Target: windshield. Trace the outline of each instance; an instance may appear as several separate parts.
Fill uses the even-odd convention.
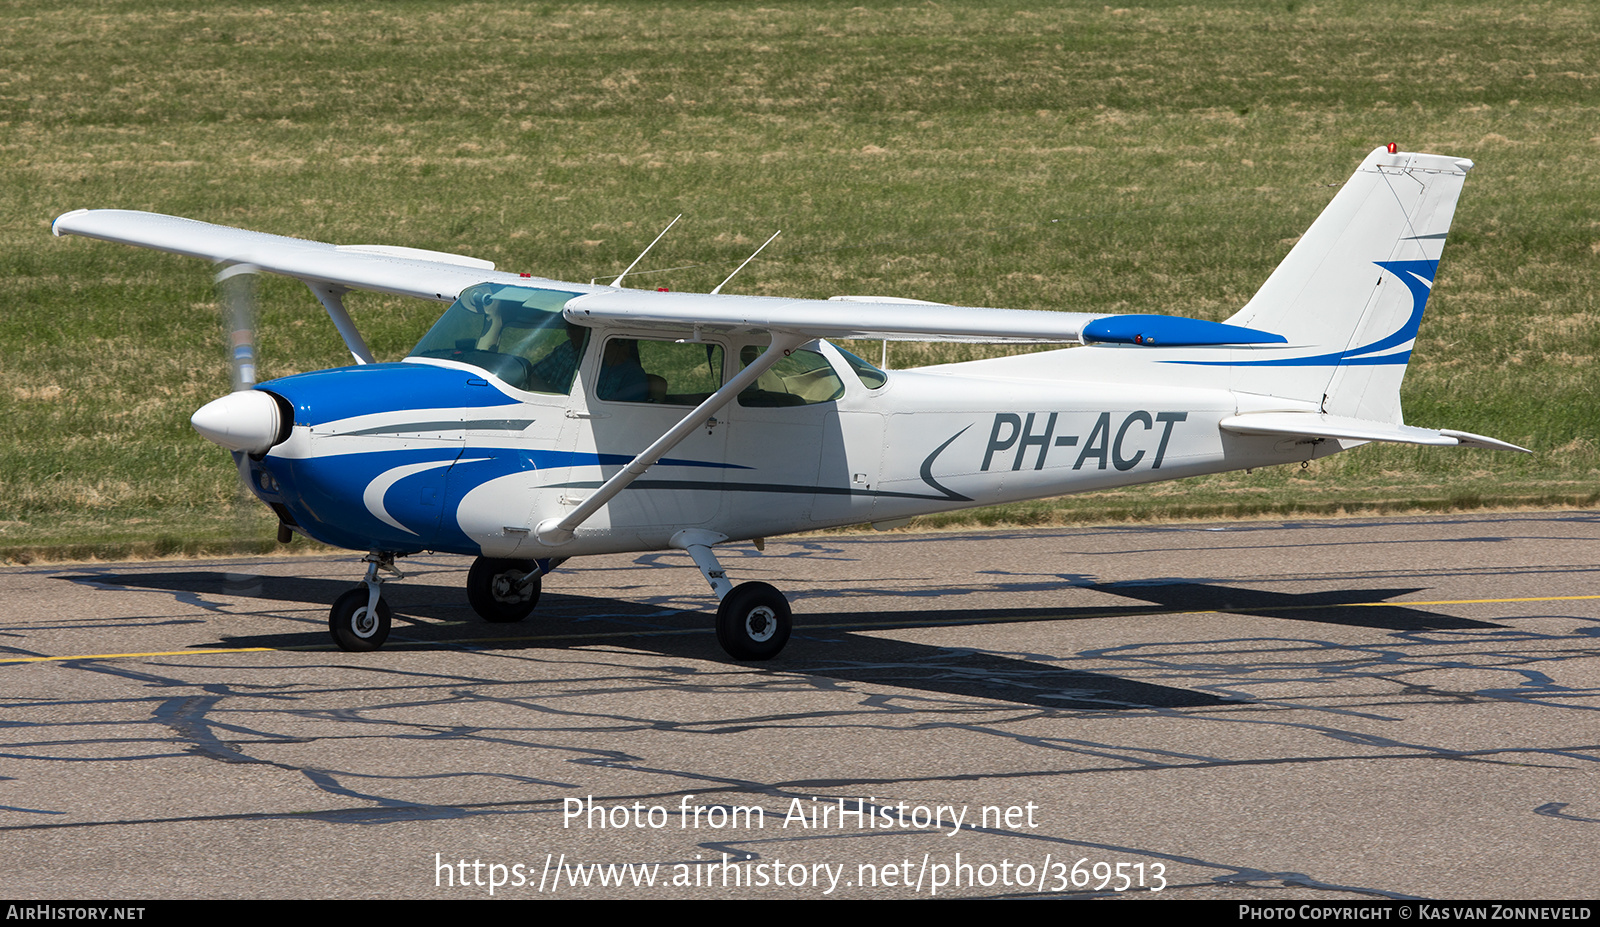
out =
[[[481,284],[465,290],[411,352],[410,356],[449,359],[476,366],[514,387],[530,391],[565,394],[569,393],[588,339],[589,329],[566,322],[560,313],[563,305],[579,293],[512,285]]]

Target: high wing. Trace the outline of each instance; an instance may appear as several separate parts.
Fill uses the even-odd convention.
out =
[[[51,229],[56,236],[73,235],[149,248],[224,264],[250,264],[260,269],[313,283],[449,302],[454,301],[462,289],[484,282],[530,282],[516,273],[496,272],[494,263],[464,256],[416,249],[366,245],[342,246],[211,224],[194,220],[146,212],[107,210],[76,210],[57,217]]]
[[[693,331],[765,331],[817,338],[1038,343],[1115,343],[1165,345],[1284,343],[1282,336],[1238,326],[1177,317],[963,307],[894,298],[848,297],[844,301],[660,292],[561,282],[560,289],[582,293],[567,305],[564,315],[577,324],[624,323]],[[371,360],[338,297],[350,288],[450,302],[465,288],[481,283],[558,284],[552,280],[495,270],[491,262],[453,254],[389,246],[342,246],[250,231],[159,214],[122,210],[78,210],[61,215],[53,225],[54,235],[74,235],[150,248],[226,264],[243,264],[303,280],[324,304],[359,362]]]
[[[1006,309],[949,305],[891,298],[875,302],[869,297],[823,300],[605,289],[576,298],[567,304],[564,315],[575,323],[624,322],[710,331],[772,331],[807,335],[812,338],[842,338],[1013,343],[1128,343],[1169,345],[1283,343],[1283,337],[1247,328],[1178,317]]]
[[[564,315],[578,324],[626,323],[711,332],[772,331],[806,335],[810,338],[860,338],[878,340],[924,340],[1002,342],[1079,342],[1086,325],[1103,316],[1094,314],[971,307],[890,301],[793,299],[772,297],[670,293],[622,289],[611,289],[581,296],[568,303]]]

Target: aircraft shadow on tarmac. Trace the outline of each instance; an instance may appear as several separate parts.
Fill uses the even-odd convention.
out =
[[[1238,588],[1207,582],[1164,581],[1159,583],[1133,582],[1100,584],[1089,587],[1098,591],[1146,601],[1161,611],[1214,611],[1406,632],[1499,628],[1503,625],[1435,613],[1402,603],[1386,604],[1386,600],[1423,591],[1425,587],[1336,590],[1297,594]]]
[[[763,665],[777,671],[1059,709],[1096,710],[1200,707],[1241,704],[1244,700],[1052,666],[1045,662],[868,636],[851,631],[1024,622],[1111,619],[1154,614],[1215,611],[1406,632],[1503,626],[1440,614],[1403,604],[1376,604],[1421,588],[1335,590],[1300,594],[1243,589],[1207,582],[1164,581],[1156,583],[1112,583],[1089,586],[1062,583],[1063,597],[1083,588],[1137,600],[1140,604],[1054,608],[927,610],[924,595],[902,612],[804,609],[796,618],[793,642],[782,658]],[[448,649],[462,644],[498,650],[575,648],[604,643],[686,659],[726,660],[711,637],[711,616],[700,612],[620,600],[545,592],[535,616],[518,625],[492,625],[476,620],[458,586],[413,581],[385,589],[396,615],[393,643],[403,637],[414,649],[435,642]],[[110,572],[62,577],[109,590],[132,588],[167,591],[185,602],[214,611],[219,641],[198,646],[314,648],[328,643],[324,629],[246,636],[227,634],[228,618],[240,614],[236,606],[210,599],[241,596],[308,607],[327,602],[351,587],[349,581],[276,576],[244,577],[217,572],[174,571],[121,574]],[[341,660],[362,659],[360,655],[341,654]],[[812,606],[840,601],[820,598]]]

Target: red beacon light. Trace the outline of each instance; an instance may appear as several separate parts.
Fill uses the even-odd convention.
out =
[[[1398,153],[1398,148],[1397,143],[1391,142],[1387,144],[1386,149],[1389,154],[1394,154]]]

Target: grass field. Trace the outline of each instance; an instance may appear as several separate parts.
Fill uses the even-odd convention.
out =
[[[1095,4],[624,3],[580,5],[331,2],[313,6],[9,0],[0,36],[0,464],[0,559],[196,551],[221,546],[237,532],[230,461],[188,429],[188,414],[228,388],[209,268],[195,261],[48,234],[53,217],[80,206],[144,209],[320,240],[407,245],[476,254],[509,269],[574,280],[619,272],[674,214],[686,214],[634,283],[706,291],[776,228],[784,235],[735,282],[742,292],[802,296],[869,293],[1018,308],[1164,312],[1221,320],[1245,301],[1368,150],[1381,143],[1475,159],[1403,392],[1408,422],[1480,432],[1535,448],[1536,455],[1369,447],[1300,469],[1279,468],[976,513],[987,522],[1549,504],[1592,505],[1600,498],[1594,294],[1600,281],[1600,8],[1592,4],[1359,3]],[[277,279],[265,287],[260,350],[268,377],[346,363],[342,343],[304,286]],[[356,294],[349,306],[380,359],[399,358],[443,308],[435,304]],[[894,345],[894,366],[974,356],[984,348]]]

